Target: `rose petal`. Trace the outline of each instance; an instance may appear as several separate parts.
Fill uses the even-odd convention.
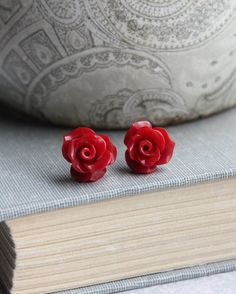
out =
[[[88,135],[88,137],[87,138],[83,137],[77,139],[73,139],[70,144],[68,150],[68,156],[71,162],[73,167],[77,172],[81,172],[83,173],[91,171],[88,168],[88,162],[83,160],[84,159],[80,156],[79,151],[82,147],[90,146],[94,146],[92,145],[94,142],[94,135]],[[95,157],[92,162],[97,159],[96,158],[96,157]]]
[[[95,133],[92,129],[85,127],[80,127],[78,128],[77,128],[73,130],[64,136],[64,140],[65,142],[70,141],[76,138],[79,138],[83,136],[91,134],[95,134]]]
[[[165,146],[164,150],[161,152],[161,156],[160,159],[157,164],[160,165],[168,163],[171,159],[172,158],[175,145],[175,143],[170,137],[168,133],[164,128],[161,128],[157,127],[159,128],[154,128],[154,129],[162,134],[164,138],[166,143]]]
[[[102,157],[103,157],[104,154],[107,150],[107,143],[105,139],[104,140],[103,136],[96,136],[96,140],[97,140],[96,144],[97,156],[98,154],[97,159],[98,160]]]
[[[139,129],[137,133],[139,135],[143,138],[141,139],[146,139],[150,141],[155,146],[157,146],[160,151],[164,150],[165,146],[165,141],[164,137],[161,132],[160,132],[156,130],[144,127],[144,128]]]
[[[80,160],[74,160],[70,163],[72,163],[73,169],[80,173],[86,173],[90,172],[88,168],[87,169],[87,164]]]
[[[85,162],[89,162],[93,161],[96,156],[96,152],[97,153],[95,148],[93,144],[92,146],[91,144],[87,146],[84,146],[81,148],[78,156],[80,156],[81,160],[83,160]]]
[[[73,176],[80,179],[80,181],[94,181],[101,177],[106,171],[106,166],[113,163],[115,161],[117,154],[116,147],[112,143],[109,137],[105,135],[99,136],[92,130],[88,128],[79,128],[74,130],[68,134],[64,138],[64,142],[62,147],[62,151],[63,155],[68,161],[72,163],[72,167],[71,168]]]
[[[150,166],[148,167],[152,166],[157,165],[158,161],[160,160],[161,154],[159,149],[156,149],[156,153],[153,156],[149,157],[145,157],[141,158],[141,156],[139,161],[141,165],[146,166]]]
[[[117,157],[117,149],[114,144],[113,146],[111,139],[110,138],[110,137],[104,134],[99,135],[103,138],[106,143],[106,147],[110,152],[110,159],[108,163],[108,165],[110,165],[115,162],[115,161]]]
[[[71,165],[71,175],[76,181],[83,182],[94,182],[98,180],[104,176],[106,172],[106,168],[102,170],[98,170],[93,173],[78,173],[76,170],[75,171]]]
[[[145,127],[140,129],[139,129],[136,135],[128,142],[127,147],[129,154],[130,158],[133,160],[138,161],[142,161],[149,158],[153,157],[153,161],[151,160],[147,161],[147,165],[150,162],[157,162],[160,158],[160,150],[164,150],[163,149],[165,145],[165,141],[163,136],[161,133]],[[147,140],[152,143],[153,147],[152,150],[152,154],[147,154],[146,156],[140,152],[139,147],[140,142],[145,141],[143,140]]]
[[[71,163],[71,161],[68,155],[68,150],[71,143],[71,141],[64,141],[62,147],[62,152],[63,156],[67,161]]]
[[[133,148],[127,149],[130,159],[136,161],[140,162],[140,164],[144,165],[151,166],[155,164],[159,161],[160,157],[160,151],[157,146],[154,146],[152,150],[152,153],[146,155],[140,152],[138,144],[139,144],[139,140],[143,141],[141,137],[139,137],[135,143],[132,147]]]
[[[142,137],[137,134],[133,136],[132,140],[129,141],[127,145],[127,149],[129,153],[130,158],[133,160],[139,160],[139,153],[138,146],[141,139],[142,141]]]
[[[107,166],[111,159],[111,152],[108,150],[106,150],[106,144],[105,140],[101,137],[96,135],[90,134],[77,139],[73,139],[70,145],[70,147],[68,151],[68,156],[70,159],[74,169],[78,172],[88,172],[92,173],[96,171],[96,170],[103,169]],[[82,146],[90,146],[88,145],[92,145],[95,147],[96,151],[96,157],[90,162],[85,161],[80,157],[79,156],[77,150]]]
[[[98,159],[91,164],[88,164],[86,167],[88,171],[93,173],[94,172],[97,170],[104,169],[108,164],[110,160],[110,151],[108,150],[106,150],[102,157]]]
[[[151,165],[155,165],[153,164],[157,163],[160,158],[160,151],[156,143],[154,142],[152,150],[152,153],[145,155],[139,151],[140,147],[139,149],[140,142],[147,139],[143,139],[143,137],[138,134],[133,137],[133,141],[132,142],[130,141],[127,149],[129,153],[131,160],[139,161],[142,165],[145,165],[145,163],[150,166]]]
[[[152,166],[143,166],[140,162],[132,160],[129,155],[128,149],[125,154],[125,158],[128,166],[136,173],[141,174],[148,174],[154,172],[156,169],[156,165]]]
[[[78,154],[76,154],[78,150],[82,145],[83,143],[84,145],[83,141],[82,141],[78,138],[79,139],[75,139],[71,141],[68,145],[67,155],[71,163],[73,160],[77,160],[77,156],[76,155]]]
[[[139,141],[138,149],[141,155],[145,156],[146,157],[152,156],[153,155],[154,147],[151,141],[150,141],[146,139],[143,139]]]
[[[127,146],[128,145],[130,140],[132,140],[132,138],[137,132],[140,128],[144,128],[144,127],[148,128],[152,128],[152,126],[150,122],[146,121],[141,121],[133,123],[129,129],[128,130],[126,134],[124,140],[124,144]]]
[[[72,140],[76,138],[79,138],[83,136],[91,134],[95,134],[95,133],[92,129],[85,127],[80,127],[73,130],[64,136],[63,140],[62,151],[63,156],[67,161],[71,162],[71,161],[68,155],[68,149]]]

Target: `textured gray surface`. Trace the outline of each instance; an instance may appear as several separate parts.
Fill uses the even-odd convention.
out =
[[[197,279],[193,279],[189,280],[181,281],[177,283],[172,283],[163,285],[159,285],[152,287],[135,290],[129,291],[123,294],[190,294],[188,293],[195,294],[235,294],[236,284],[236,272],[231,272],[229,273],[224,273],[208,277],[204,277]]]
[[[126,166],[124,158],[123,132],[113,132],[109,133],[118,148],[118,160],[108,171],[107,175],[98,182],[90,184],[80,184],[72,181],[69,174],[69,164],[62,158],[61,151],[62,136],[68,130],[26,122],[1,116],[0,121],[0,220],[9,219],[25,215],[102,200],[172,187],[187,185],[197,182],[229,177],[236,175],[236,109],[198,121],[168,128],[177,145],[173,159],[168,165],[160,167],[158,172],[148,175],[133,175]]]
[[[141,277],[108,283],[94,286],[60,292],[54,294],[103,294],[118,293],[123,291],[127,291],[133,289],[137,289],[170,283],[174,283],[183,280],[191,279],[196,278],[227,272],[236,271],[236,259],[234,260],[221,262],[188,268],[172,271],[154,274]]]

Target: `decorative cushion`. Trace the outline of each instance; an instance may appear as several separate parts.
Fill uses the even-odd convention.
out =
[[[190,120],[226,109],[236,104],[236,32],[236,0],[210,0],[83,0],[13,0],[0,2],[0,100],[30,114],[57,124],[76,126],[85,125],[100,128],[126,128],[133,120],[148,119],[155,125],[162,125]]]

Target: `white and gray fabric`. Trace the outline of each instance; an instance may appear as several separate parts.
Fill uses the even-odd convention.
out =
[[[150,275],[129,279],[108,283],[87,287],[60,292],[53,293],[55,294],[106,294],[117,293],[134,289],[137,289],[170,283],[178,282],[178,281],[196,278],[213,275],[225,272],[236,271],[236,259],[230,261],[214,263],[201,266],[197,266],[178,270],[166,272]]]
[[[236,284],[236,271],[232,272],[222,273],[216,275],[206,276],[195,279],[184,280],[176,283],[170,283],[166,284],[158,285],[151,287],[130,290],[122,294],[189,294],[187,293],[196,294],[235,294]]]

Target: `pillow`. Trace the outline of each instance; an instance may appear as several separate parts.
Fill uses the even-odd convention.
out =
[[[116,129],[128,127],[131,122],[142,119],[148,119],[155,125],[174,124],[206,116],[236,105],[235,84],[236,72],[236,1],[232,0],[225,1],[221,0],[190,1],[148,0],[47,0],[26,1],[14,0],[0,5],[0,101],[31,115],[57,124],[72,126],[85,125],[98,128]]]

